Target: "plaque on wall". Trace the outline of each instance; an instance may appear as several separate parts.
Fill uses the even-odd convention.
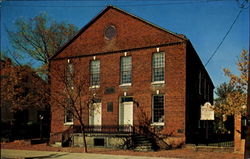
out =
[[[104,93],[105,94],[110,94],[115,93],[115,87],[106,87]]]
[[[200,120],[214,120],[214,106],[213,106],[208,102],[207,102],[203,105],[205,106],[201,106],[201,116]]]

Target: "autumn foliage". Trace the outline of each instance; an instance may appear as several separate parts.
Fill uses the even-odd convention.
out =
[[[233,74],[231,70],[226,68],[223,70],[226,76],[230,78],[228,85],[228,87],[232,88],[231,90],[225,93],[225,95],[224,99],[219,102],[216,102],[216,104],[215,111],[219,114],[227,115],[231,115],[240,114],[245,115],[246,111],[247,100],[247,96],[248,76],[248,53],[246,50],[242,50],[242,51],[239,58],[238,59],[237,63],[236,63],[239,74]]]
[[[1,105],[6,104],[10,105],[10,110],[16,112],[14,111],[23,110],[29,108],[43,109],[43,110],[48,107],[49,98],[48,97],[48,84],[39,77],[31,67],[27,66],[16,66],[12,64],[10,59],[6,59],[6,60],[1,61]]]

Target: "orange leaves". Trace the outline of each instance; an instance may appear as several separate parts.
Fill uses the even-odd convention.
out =
[[[248,76],[248,53],[246,50],[242,50],[241,54],[240,55],[236,64],[239,72],[240,73],[236,74],[232,73],[232,71],[226,68],[224,69],[223,70],[226,76],[230,78],[228,85],[234,89],[230,92],[226,92],[224,99],[220,99],[220,101],[218,101],[217,100],[215,109],[217,113],[222,114],[228,115],[232,115],[240,113],[240,114],[244,114],[246,110],[245,111],[244,107],[246,104],[247,100],[247,96]]]
[[[25,109],[29,107],[44,108],[48,106],[48,88],[49,88],[46,82],[41,79],[30,67],[26,66],[13,66],[12,64],[12,67],[3,67],[1,71],[1,76],[5,76],[8,78],[1,78],[1,102],[10,104],[9,105],[11,110],[13,111]]]

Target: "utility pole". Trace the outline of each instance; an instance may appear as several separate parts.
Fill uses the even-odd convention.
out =
[[[250,159],[250,55],[249,53],[248,72],[248,90],[247,105],[247,129],[245,142],[245,146],[244,159]]]

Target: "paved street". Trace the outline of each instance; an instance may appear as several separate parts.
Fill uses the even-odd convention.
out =
[[[141,156],[143,157],[137,156],[129,156],[113,155],[97,154],[93,154],[87,153],[89,154],[81,153],[77,153],[61,152],[41,151],[20,150],[5,149],[1,149],[1,159],[44,159],[176,159],[178,158],[174,158],[154,157],[149,157]]]

